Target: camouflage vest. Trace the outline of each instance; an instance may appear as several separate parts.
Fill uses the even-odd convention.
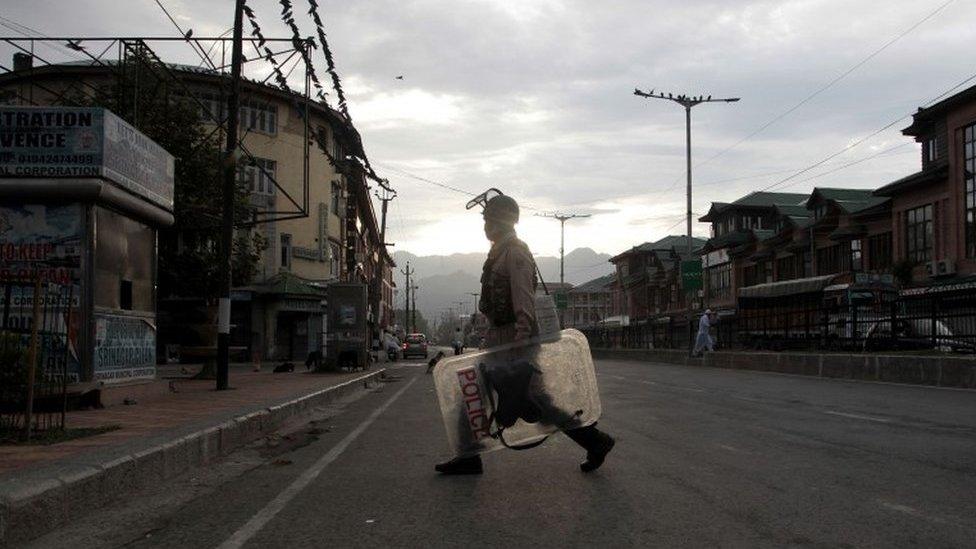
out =
[[[493,246],[484,264],[481,280],[482,287],[479,302],[479,311],[486,315],[491,324],[497,327],[514,324],[516,320],[511,293],[511,276],[506,269],[497,269],[496,264],[500,261],[504,261],[509,253],[518,253],[517,247],[531,258],[527,245],[516,237],[513,236]]]

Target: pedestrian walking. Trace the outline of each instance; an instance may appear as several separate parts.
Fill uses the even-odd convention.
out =
[[[519,207],[514,199],[493,188],[478,198],[484,199],[484,231],[492,246],[483,267],[479,308],[489,321],[487,340],[488,346],[496,346],[536,337],[539,333],[535,304],[536,277],[537,267],[528,246],[518,238],[514,227],[519,219]],[[586,459],[580,465],[582,472],[590,472],[600,467],[616,442],[612,437],[596,428],[596,424],[562,431],[586,451]],[[457,458],[435,465],[435,470],[444,474],[482,474],[483,466],[480,455]],[[488,194],[493,191],[497,194],[489,198]]]
[[[701,355],[706,350],[712,353],[714,350],[714,341],[710,334],[710,328],[715,324],[713,310],[707,309],[701,317],[699,321],[699,327],[693,353],[697,356]]]

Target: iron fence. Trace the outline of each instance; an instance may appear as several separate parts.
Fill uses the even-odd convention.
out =
[[[873,352],[902,351],[931,351],[976,354],[976,292],[946,295],[894,296],[865,303],[812,303],[794,299],[765,304],[762,308],[740,307],[734,315],[719,318],[711,330],[717,349],[734,350]],[[592,347],[646,349],[688,349],[697,331],[699,313],[689,317],[664,317],[647,319],[624,327],[583,329]]]
[[[38,280],[33,282],[0,282],[0,440],[20,439],[29,441],[37,432],[64,429],[67,402],[67,385],[69,381],[69,363],[74,293],[74,285],[67,284],[42,283]]]

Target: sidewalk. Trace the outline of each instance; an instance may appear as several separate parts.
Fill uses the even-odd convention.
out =
[[[131,385],[131,393],[139,395],[134,405],[120,404],[127,388],[113,389],[118,404],[107,403],[104,409],[69,412],[66,419],[67,428],[118,426],[117,430],[52,445],[0,446],[0,546],[39,535],[64,523],[67,517],[75,518],[86,509],[112,499],[117,494],[176,475],[191,467],[208,463],[275,429],[287,418],[355,392],[383,376],[381,365],[374,365],[370,370],[345,373],[307,373],[301,365],[294,372],[274,374],[267,366],[262,372],[250,372],[247,365],[235,365],[229,374],[232,390],[216,392],[213,380],[158,380],[149,385]],[[160,376],[180,375],[178,367],[161,371]]]

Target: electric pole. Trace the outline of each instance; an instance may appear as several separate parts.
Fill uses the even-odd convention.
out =
[[[374,192],[375,196],[382,202],[381,211],[381,224],[380,237],[381,245],[386,246],[392,246],[393,244],[387,243],[385,237],[388,203],[397,196],[397,192],[393,189],[387,187],[388,181],[383,180],[383,183],[378,190]]]
[[[635,88],[633,93],[639,97],[668,100],[676,103],[684,107],[686,116],[686,179],[687,187],[686,194],[687,212],[687,251],[690,257],[693,248],[692,239],[692,174],[691,151],[691,108],[703,103],[723,102],[728,103],[737,102],[741,99],[737,97],[729,98],[714,98],[710,95],[706,96],[690,96],[682,95],[674,96],[670,92],[666,95],[662,92],[655,94],[653,89],[648,93]]]
[[[560,223],[560,287],[558,292],[565,295],[564,284],[564,253],[565,221],[577,218],[585,218],[590,217],[590,214],[564,214],[557,212],[550,214],[536,214],[537,216],[557,219]],[[557,307],[559,314],[560,324],[564,325],[563,313],[564,307],[560,308],[557,302]]]
[[[407,261],[405,270],[401,269],[401,273],[406,276],[405,290],[404,325],[407,333],[411,333],[410,326],[410,313],[411,277],[415,270],[411,270],[410,267],[409,261]]]
[[[230,333],[232,270],[231,266],[234,217],[235,190],[237,175],[237,155],[239,135],[239,101],[242,66],[243,16],[244,0],[236,0],[235,5],[231,68],[230,90],[227,101],[228,112],[225,155],[223,169],[223,202],[219,268],[220,294],[218,306],[217,356],[216,390],[225,390],[229,388],[229,339]]]
[[[414,285],[411,289],[413,290],[412,293],[413,300],[412,307],[412,326],[413,328],[412,333],[417,333],[417,324],[416,317],[417,309],[416,300],[417,290],[419,290],[419,286]]]

